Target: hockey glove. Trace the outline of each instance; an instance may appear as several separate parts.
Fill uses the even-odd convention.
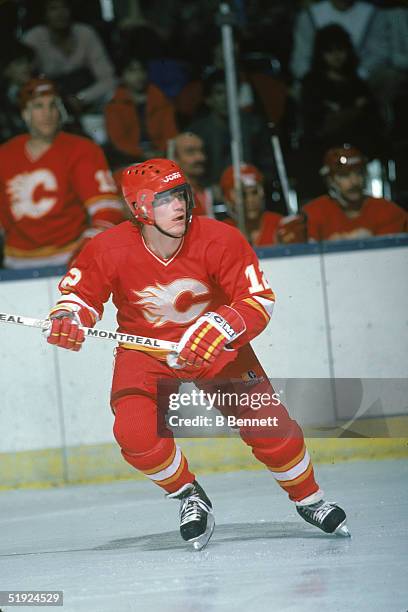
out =
[[[297,215],[292,215],[282,218],[279,223],[277,230],[277,242],[283,244],[307,242],[307,220],[305,214],[301,214]]]
[[[174,367],[178,368],[182,368],[187,366],[200,368],[204,366],[210,366],[224,349],[240,335],[244,332],[246,328],[244,320],[236,310],[228,306],[221,306],[217,312],[208,312],[202,316],[192,325],[185,331],[178,345],[177,351],[178,355]]]
[[[56,305],[50,312],[49,317],[51,324],[49,328],[45,331],[47,342],[54,345],[74,351],[79,351],[84,341],[84,331],[81,326],[86,325],[89,321],[82,320],[90,317],[85,315],[85,309],[81,308],[78,311],[67,304],[62,303]],[[81,316],[81,311],[84,311]]]

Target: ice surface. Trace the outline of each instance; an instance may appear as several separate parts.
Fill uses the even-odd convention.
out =
[[[266,471],[225,473],[198,477],[214,504],[217,525],[212,540],[202,553],[190,551],[178,535],[178,501],[164,499],[163,493],[149,482],[123,481],[105,485],[77,486],[44,490],[16,490],[0,492],[0,590],[64,590],[64,603],[63,612],[216,612],[221,611],[272,612],[314,612],[318,609],[334,612],[405,612],[408,608],[408,536],[407,531],[408,461],[356,462],[317,466],[318,479],[329,500],[338,502],[347,512],[352,539],[328,536],[302,521],[292,504]],[[3,611],[26,610],[31,608],[1,606]]]

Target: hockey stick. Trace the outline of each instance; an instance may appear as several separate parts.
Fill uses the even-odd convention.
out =
[[[177,353],[177,343],[169,341],[117,332],[91,328],[83,327],[85,337],[92,337],[101,339],[105,339],[143,346],[149,348],[161,350],[166,350]],[[5,323],[12,323],[26,326],[39,328],[43,330],[49,329],[51,323],[49,319],[42,320],[26,317],[19,315],[0,312],[0,322]]]
[[[288,180],[286,169],[279,138],[274,130],[275,126],[271,122],[267,125],[271,130],[271,144],[274,156],[277,171],[283,195],[285,199],[288,212],[291,215],[295,215],[299,212],[296,192],[290,187]]]

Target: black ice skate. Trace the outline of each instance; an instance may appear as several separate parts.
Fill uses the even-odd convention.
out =
[[[204,491],[198,483],[196,481],[185,485],[177,491],[166,496],[169,498],[173,498],[181,500],[180,509],[180,534],[185,541],[192,543],[195,550],[202,550],[207,544],[214,530],[215,522],[211,503]]]
[[[321,529],[326,533],[347,537],[351,537],[346,522],[346,515],[343,509],[333,502],[327,502],[322,499],[315,501],[315,499],[322,496],[322,492],[319,492],[300,502],[296,502],[296,508],[299,515],[309,523]]]

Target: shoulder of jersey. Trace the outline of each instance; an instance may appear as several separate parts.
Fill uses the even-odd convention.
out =
[[[379,198],[369,197],[369,209],[378,215],[382,215],[386,218],[399,219],[407,221],[408,217],[408,212],[396,203],[390,200],[383,198]]]
[[[310,201],[306,204],[303,206],[303,210],[305,210],[305,212],[317,209],[319,209],[324,206],[328,206],[333,203],[333,200],[327,195],[322,195]]]
[[[75,134],[67,133],[69,132],[60,131],[56,138],[56,143],[59,145],[67,146],[73,149],[78,148],[82,149],[85,148],[91,148],[89,149],[99,148],[97,144],[89,138]]]
[[[263,214],[264,219],[271,221],[278,221],[283,218],[283,215],[279,213],[272,211],[265,211]]]
[[[0,145],[0,153],[6,153],[9,157],[13,150],[19,150],[24,145],[28,138],[28,134],[21,134],[16,136],[5,142]]]
[[[105,230],[93,238],[92,241],[95,247],[103,250],[110,249],[114,249],[131,245],[135,248],[135,245],[141,242],[139,229],[129,221],[125,221]]]

